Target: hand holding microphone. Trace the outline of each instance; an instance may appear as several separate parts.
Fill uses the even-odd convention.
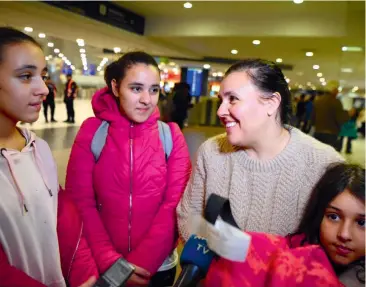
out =
[[[185,245],[181,255],[180,262],[182,269],[182,271],[179,276],[178,279],[174,285],[174,287],[195,287],[206,275],[208,271],[210,265],[215,255],[208,247],[205,239],[195,235],[192,235],[189,239]]]

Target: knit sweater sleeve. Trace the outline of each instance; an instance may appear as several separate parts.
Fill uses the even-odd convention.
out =
[[[301,186],[301,190],[299,194],[298,208],[298,212],[297,216],[299,221],[302,219],[303,213],[313,189],[320,179],[324,174],[326,170],[332,163],[343,162],[344,158],[330,146],[326,146],[322,144],[322,149],[315,149],[309,153],[305,153],[305,156],[307,156],[306,163],[307,161],[307,169],[302,178]]]
[[[207,146],[207,141],[198,149],[196,163],[190,178],[183,195],[177,208],[177,214],[179,233],[181,237],[184,241],[188,240],[190,235],[188,226],[189,216],[193,214],[202,214],[204,207],[206,189],[206,185],[205,183],[206,179],[205,160],[205,150]]]

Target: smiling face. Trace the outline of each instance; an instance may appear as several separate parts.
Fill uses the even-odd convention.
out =
[[[115,80],[112,81],[113,94],[119,98],[121,112],[125,115],[132,121],[136,123],[141,123],[146,121],[154,111],[158,102],[160,86],[160,78],[158,69],[152,65],[140,64],[135,64],[127,69],[126,73],[119,86]]]
[[[2,50],[2,60],[0,63],[0,113],[14,122],[22,121],[31,123],[38,119],[42,101],[44,97],[48,94],[48,89],[44,82],[44,78],[46,74],[46,66],[44,54],[40,48],[34,44],[29,42],[24,42],[5,46]]]
[[[237,71],[239,72],[234,72],[225,77],[221,84],[220,92],[219,96],[222,102],[217,112],[217,114],[226,128],[227,136],[230,143],[237,146],[249,146],[256,142],[260,137],[260,134],[266,130],[270,126],[269,124],[273,119],[268,116],[274,114],[278,108],[279,102],[276,103],[276,99],[272,100],[265,100],[261,98],[261,92],[252,82],[246,71]]]
[[[333,199],[326,209],[320,228],[320,240],[321,244],[326,251],[330,259],[337,265],[347,265],[365,256],[365,203],[356,197],[347,190],[346,190]]]

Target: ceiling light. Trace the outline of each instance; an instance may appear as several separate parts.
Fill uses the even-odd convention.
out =
[[[317,77],[322,77],[324,75],[321,73],[317,73]]]
[[[84,66],[84,71],[87,71],[88,69],[88,67]]]
[[[86,56],[86,54],[82,53],[80,54],[81,58],[85,58]]]
[[[56,48],[55,50],[54,48],[54,51],[56,54],[60,52],[60,50]]]
[[[282,63],[283,60],[281,58],[277,58],[276,61],[278,63]]]
[[[83,48],[79,50],[81,54],[82,53],[85,53],[86,52],[85,49],[84,50]]]
[[[48,61],[49,59],[48,55],[47,57],[46,55],[45,60]]]
[[[75,68],[72,64],[71,66],[71,69],[74,70],[75,70]]]
[[[300,4],[303,3],[303,0],[294,0],[292,1],[296,4]]]
[[[58,56],[61,58],[65,55],[61,53],[60,52]]]
[[[355,86],[352,90],[352,92],[354,92],[358,91],[359,87],[358,89],[358,86]]]
[[[210,69],[211,66],[208,64],[204,64],[203,67],[205,69]]]
[[[355,47],[349,46],[343,46],[342,49],[342,51],[353,52],[361,52],[363,50],[362,47],[358,47],[354,46]]]
[[[219,75],[217,73],[213,73],[212,75],[213,77],[217,77]]]
[[[173,62],[170,62],[169,65],[171,66],[175,66],[177,64]]]
[[[286,82],[289,83],[290,81],[290,79],[288,78],[286,78]]]
[[[102,68],[99,66],[98,65],[97,71],[101,71]]]
[[[44,38],[47,36],[43,33],[39,33],[38,37],[40,38]]]
[[[252,44],[253,43],[255,45],[259,45],[261,43],[260,40],[253,40]]]
[[[319,78],[320,82],[324,82],[325,80],[325,78],[320,78],[320,80]]]
[[[317,70],[321,67],[318,65],[313,65],[313,69],[316,70]]]
[[[82,39],[77,39],[76,42],[79,43],[84,43],[84,40]]]
[[[231,54],[238,54],[238,50],[233,49],[232,51],[231,49]]]
[[[311,82],[307,82],[307,85],[310,86],[312,85]]]
[[[307,57],[311,57],[315,54],[312,52],[307,52],[305,54]]]
[[[26,27],[25,26],[24,31],[29,32],[33,32],[33,28],[31,27]]]
[[[343,68],[342,67],[341,72],[346,73],[351,73],[354,71],[350,68]]]
[[[184,8],[188,9],[192,8],[193,5],[191,4],[193,3],[188,2],[184,3],[184,6],[183,4]]]
[[[320,83],[324,86],[328,83],[325,82]]]
[[[64,56],[63,55],[62,60],[66,61],[68,59]]]
[[[223,75],[223,73],[221,72],[219,72],[217,73],[218,77],[222,77]]]
[[[49,59],[52,59],[54,57],[52,55],[48,55]]]
[[[54,43],[50,42],[48,43],[48,47],[54,47]]]
[[[117,47],[114,47],[113,49],[115,53],[120,53],[121,52],[121,48]]]
[[[103,57],[103,61],[106,62],[108,61],[108,58],[105,57],[104,59]]]

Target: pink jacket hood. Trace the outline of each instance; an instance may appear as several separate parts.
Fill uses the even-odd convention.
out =
[[[177,125],[173,123],[169,123],[172,136],[173,148],[168,160],[166,159],[158,128],[159,112],[157,108],[147,121],[132,125],[129,119],[121,114],[114,96],[105,88],[96,92],[92,100],[93,109],[96,117],[87,119],[80,128],[72,149],[67,170],[66,190],[70,192],[81,213],[84,224],[85,234],[95,257],[100,273],[104,272],[121,256],[130,262],[147,270],[152,274],[156,272],[175,247],[177,236],[176,215],[175,211],[190,175],[191,168],[188,149],[183,135]],[[91,143],[95,133],[103,120],[110,123],[106,140],[100,158],[96,162],[91,150]]]
[[[94,95],[92,99],[92,106],[95,116],[100,119],[106,121],[111,122],[115,122],[121,124],[130,124],[130,121],[121,114],[116,98],[109,90],[107,87],[106,87],[97,91]],[[153,113],[147,121],[142,124],[146,125],[150,125],[156,122],[160,117],[160,113],[157,107]]]

